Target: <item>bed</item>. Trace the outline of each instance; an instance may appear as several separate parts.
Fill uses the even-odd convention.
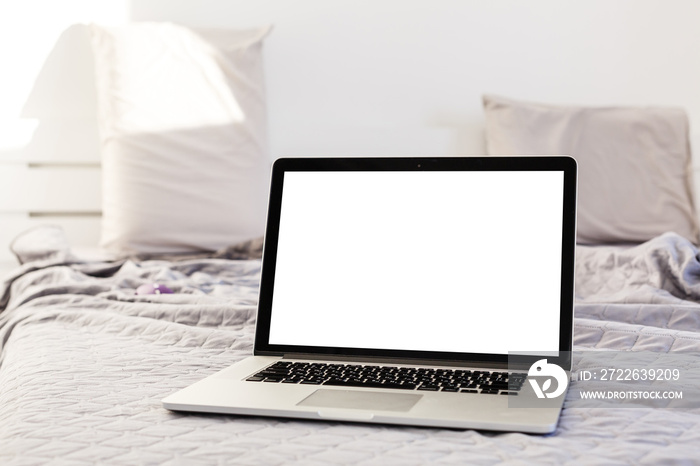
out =
[[[160,131],[154,126],[136,131],[141,120],[130,113],[115,125],[114,115],[103,115],[103,169],[109,174],[103,187],[103,247],[114,255],[108,259],[84,259],[73,252],[59,227],[37,227],[17,237],[11,247],[21,263],[0,284],[0,463],[5,464],[490,464],[691,464],[696,460],[700,434],[700,409],[612,406],[596,409],[578,407],[568,398],[556,431],[549,436],[232,416],[176,413],[162,408],[161,399],[249,355],[252,351],[262,240],[258,233],[264,218],[265,163],[249,153],[232,166],[218,158],[219,148],[201,144],[202,137],[215,135],[222,116],[232,117],[226,105],[207,115],[198,131]],[[642,352],[690,354],[700,352],[700,262],[698,258],[698,232],[687,143],[687,119],[667,110],[557,108],[488,96],[484,100],[489,153],[578,153],[581,170],[579,241],[576,254],[576,296],[573,345],[577,351]],[[200,210],[196,228],[172,206],[194,207],[216,198],[222,192],[195,189],[228,168],[251,196],[248,203]],[[257,118],[236,120],[221,143],[243,145],[254,152],[263,150],[264,129],[246,127],[264,120],[264,100],[249,80],[243,93],[253,99],[243,107]],[[620,193],[620,169],[611,165],[609,155],[581,141],[601,141],[595,125],[586,125],[593,133],[581,136],[580,127],[560,124],[588,118],[606,129],[606,148],[626,146],[624,153],[650,153],[650,158],[614,159],[621,167],[647,167]],[[269,29],[235,35],[242,47],[247,76],[257,76],[259,45]],[[208,166],[198,168],[197,186],[183,184],[183,173],[193,174],[181,147],[210,157]],[[662,129],[643,133],[661,136],[640,142],[653,151],[641,151],[633,134],[609,130],[610,125],[628,125],[631,117],[635,127]],[[512,257],[507,281],[527,272],[527,264],[518,263],[517,250],[528,245],[515,242],[504,246]],[[100,108],[115,110],[109,95],[125,98],[125,90],[103,82]],[[106,43],[114,50],[120,35],[93,30],[97,50]],[[155,183],[143,170],[163,165],[165,159],[173,169]],[[137,294],[138,287],[152,282],[168,287],[173,293]],[[158,40],[183,32],[159,24]],[[237,222],[218,218],[222,208],[232,209]],[[150,210],[130,196],[134,191],[148,197]],[[206,45],[207,54],[222,37],[221,30]],[[657,200],[632,203],[625,194]],[[151,116],[163,101],[145,104]],[[98,60],[97,67],[125,66]],[[165,112],[164,121],[173,126],[172,113]],[[534,135],[549,134],[546,143]]]
[[[494,464],[503,463],[666,464],[692,462],[700,439],[700,410],[644,408],[590,409],[565,407],[556,433],[546,436],[319,422],[173,413],[161,407],[161,398],[251,354],[260,263],[260,242],[243,243],[207,256],[182,258],[164,257],[101,262],[76,262],[66,249],[37,251],[3,283],[0,340],[0,458],[3,464],[97,463],[182,464]],[[574,347],[604,350],[700,351],[700,265],[694,245],[675,234],[666,234],[635,247],[579,247],[577,254],[577,298]],[[173,294],[135,295],[137,286],[154,281],[171,287]],[[38,243],[37,235],[57,235],[52,231],[31,231]]]

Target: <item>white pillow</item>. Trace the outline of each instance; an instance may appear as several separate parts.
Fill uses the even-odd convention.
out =
[[[270,27],[250,31],[194,30],[168,23],[134,23],[119,27],[90,26],[95,57],[103,172],[103,217],[101,246],[116,254],[183,252],[219,249],[238,242],[263,235],[270,161],[266,141],[266,103],[263,80],[262,42]]]
[[[489,155],[546,155],[563,154],[575,157],[579,165],[578,194],[577,238],[579,243],[589,244],[600,243],[643,242],[668,231],[673,231],[696,243],[700,232],[694,202],[688,118],[683,110],[674,108],[594,107],[557,106],[524,102],[493,96],[484,96],[487,148]]]

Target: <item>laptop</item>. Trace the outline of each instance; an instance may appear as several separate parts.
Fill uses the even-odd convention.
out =
[[[563,404],[566,380],[536,384],[535,379],[543,363],[569,370],[572,341],[577,162],[566,156],[519,157],[362,158],[285,158],[273,163],[253,355],[162,400],[169,410],[371,423],[545,433],[555,431]],[[556,398],[541,406],[525,401],[528,390],[543,399],[543,389],[558,386]]]

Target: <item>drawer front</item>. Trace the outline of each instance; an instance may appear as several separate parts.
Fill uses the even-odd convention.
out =
[[[96,214],[101,211],[101,170],[99,166],[93,165],[42,165],[20,164],[1,164],[0,169],[0,212],[15,213],[91,213]]]
[[[63,228],[71,249],[94,249],[98,247],[101,228],[101,219],[100,215],[72,216],[52,216],[48,214],[35,217],[31,217],[27,214],[18,214],[0,213],[0,262],[11,261],[15,257],[11,252],[9,246],[16,236],[30,228],[42,225],[57,225]]]

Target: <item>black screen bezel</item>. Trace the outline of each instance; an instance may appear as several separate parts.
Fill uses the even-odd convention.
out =
[[[566,156],[536,156],[516,157],[497,157],[377,158],[282,158],[275,161],[272,168],[266,232],[264,243],[254,350],[254,355],[299,355],[325,357],[341,356],[377,360],[400,360],[420,362],[425,361],[454,365],[462,361],[479,364],[508,364],[508,355],[489,354],[333,347],[319,347],[271,344],[269,338],[280,217],[285,173],[297,171],[525,171],[562,171],[564,176],[562,239],[562,273],[561,277],[559,358],[548,354],[550,360],[564,367],[570,367],[569,355],[572,348],[574,289],[574,270],[576,231],[576,200],[577,164],[573,158]],[[542,354],[533,354],[532,358],[524,358],[533,362]]]

